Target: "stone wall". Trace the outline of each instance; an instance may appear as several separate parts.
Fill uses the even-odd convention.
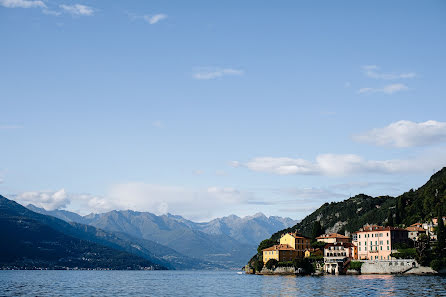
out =
[[[419,264],[415,260],[411,259],[399,259],[397,260],[378,260],[360,261],[363,262],[361,269],[361,274],[395,274],[408,273],[409,271],[419,267]]]
[[[265,267],[261,270],[260,274],[265,274],[265,275],[270,274],[287,275],[300,273],[293,267],[278,267],[272,270],[270,270]]]

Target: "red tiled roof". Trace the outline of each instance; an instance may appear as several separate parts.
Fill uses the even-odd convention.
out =
[[[331,233],[329,234],[325,234],[315,238],[317,239],[321,239],[334,238],[338,238],[349,239],[349,237],[339,234],[335,233]]]
[[[365,226],[355,233],[366,232],[384,231],[408,231],[402,228],[387,226],[389,227],[378,226],[375,225],[371,226]]]
[[[294,238],[301,239],[310,239],[301,235],[297,235],[296,233],[286,233],[288,234],[294,237]]]
[[[294,249],[288,245],[286,244],[278,244],[280,245],[275,245],[271,247],[261,250],[263,251],[267,251],[284,250],[296,250]]]
[[[422,227],[411,226],[409,227],[408,227],[405,229],[412,232],[414,231],[425,232],[425,229],[421,228]]]

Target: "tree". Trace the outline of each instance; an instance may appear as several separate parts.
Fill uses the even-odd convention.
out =
[[[438,253],[439,255],[443,255],[446,244],[446,232],[440,209],[438,211],[438,216],[437,239],[437,245]]]
[[[267,261],[265,265],[267,269],[271,270],[272,269],[276,267],[278,263],[279,262],[275,259],[271,259]]]
[[[387,219],[386,226],[393,226],[393,215],[392,211],[389,210],[388,216]]]
[[[275,240],[269,239],[264,239],[259,245],[257,249],[258,253],[258,254],[262,254],[262,250],[270,247],[276,244],[277,242]]]
[[[315,221],[313,224],[312,231],[312,239],[315,240],[315,238],[323,234],[324,232],[321,225],[319,221]]]
[[[256,272],[260,272],[263,268],[264,265],[262,257],[261,259],[256,259],[253,263],[253,267]]]

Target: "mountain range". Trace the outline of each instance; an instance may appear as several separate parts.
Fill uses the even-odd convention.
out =
[[[167,268],[134,253],[127,252],[119,244],[119,240],[111,235],[105,234],[93,227],[76,224],[71,224],[56,218],[36,213],[0,195],[0,237],[3,241],[0,245],[0,269],[7,269],[121,269],[165,269]]]
[[[177,215],[168,214],[158,216],[148,212],[138,212],[129,210],[121,211],[112,211],[105,213],[82,216],[65,210],[58,210],[48,211],[28,204],[30,210],[42,214],[55,217],[70,223],[81,224],[94,227],[109,233],[123,240],[133,243],[137,242],[140,246],[144,246],[150,253],[149,259],[154,260],[161,265],[176,269],[238,268],[243,265],[256,249],[260,240],[272,234],[278,230],[294,225],[297,221],[291,219],[272,216],[268,217],[260,213],[242,218],[234,215],[216,219],[203,223],[194,222]]]

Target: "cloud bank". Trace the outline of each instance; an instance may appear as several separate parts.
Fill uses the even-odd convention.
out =
[[[419,123],[405,120],[401,120],[382,128],[376,128],[361,134],[353,136],[353,139],[360,142],[370,143],[374,145],[380,146],[401,147],[399,148],[431,145],[446,142],[446,122],[440,122],[432,120]]]
[[[336,176],[343,176],[355,174],[387,174],[400,173],[423,172],[428,171],[446,164],[446,151],[440,150],[439,151],[414,158],[406,159],[376,160],[367,160],[355,154],[319,154],[314,161],[297,158],[278,157],[261,157],[255,158],[245,163],[237,162],[239,161],[232,162],[232,166],[237,167],[244,167],[257,172],[263,172],[281,175],[313,175]]]

